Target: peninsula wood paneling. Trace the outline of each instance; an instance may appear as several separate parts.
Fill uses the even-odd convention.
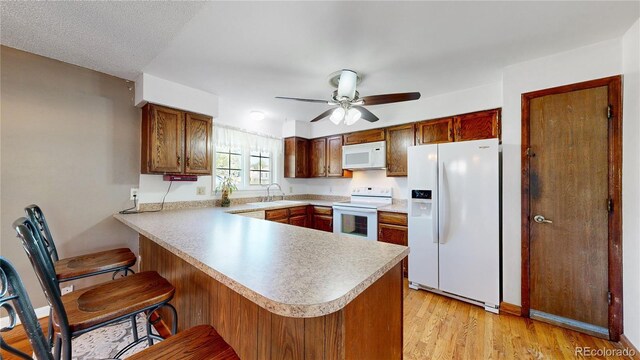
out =
[[[141,270],[156,270],[177,288],[172,302],[178,313],[178,331],[200,324],[211,324],[234,349],[242,359],[402,359],[402,288],[401,265],[396,265],[344,308],[326,316],[311,318],[293,318],[276,315],[252,302],[147,238],[140,236]],[[165,322],[170,326],[171,320],[163,310],[162,315]]]

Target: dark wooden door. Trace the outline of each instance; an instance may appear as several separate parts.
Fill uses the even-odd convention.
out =
[[[482,111],[456,116],[454,119],[455,137],[454,135],[455,141],[462,141],[495,138],[499,138],[499,121],[500,109],[495,109],[493,110]]]
[[[399,245],[408,246],[408,228],[405,226],[378,223],[378,241],[380,241]],[[408,258],[403,259],[403,273],[406,278],[408,271]]]
[[[599,329],[588,330],[608,337],[608,168],[608,86],[599,87],[537,97],[530,100],[529,111],[529,192],[530,304],[531,316],[558,323],[565,326],[585,329],[590,325]]]
[[[289,224],[302,227],[308,227],[307,223],[308,219],[308,217],[305,213],[304,215],[300,215],[292,216],[289,219]]]
[[[423,144],[431,144],[449,142],[454,141],[453,132],[453,118],[442,118],[444,119],[439,119],[420,122],[416,124],[416,143],[420,145]]]
[[[290,137],[284,139],[284,150],[285,154],[284,167],[284,178],[304,178],[308,177],[308,163],[309,153],[308,151],[309,143],[308,139],[297,137]]]
[[[387,176],[407,176],[407,148],[415,144],[415,133],[413,124],[406,124],[404,125],[387,128],[386,133],[387,168],[386,173]]]
[[[212,166],[212,118],[207,116],[189,113],[186,113],[185,119],[186,125],[186,155],[185,172],[191,174],[211,174]]]
[[[327,176],[332,177],[339,177],[343,176],[342,161],[342,151],[343,139],[341,134],[337,136],[333,136],[326,139],[327,145],[326,155],[327,161]]]
[[[149,154],[148,165],[149,163],[149,172],[162,173],[181,173],[183,169],[184,161],[183,157],[184,153],[184,113],[180,111],[155,105],[150,105],[150,119]]]
[[[313,225],[314,229],[330,232],[333,232],[333,218],[332,216],[324,215],[317,215],[317,214],[313,216],[313,220],[314,224]]]
[[[327,176],[326,167],[326,138],[318,138],[310,141],[310,177],[323,177]]]

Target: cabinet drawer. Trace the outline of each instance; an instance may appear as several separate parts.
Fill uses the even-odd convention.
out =
[[[314,206],[314,214],[325,215],[332,215],[332,208],[330,207],[318,206]]]
[[[306,215],[307,213],[307,207],[305,206],[301,206],[297,207],[289,208],[289,215],[292,217],[298,215]]]
[[[383,224],[387,224],[407,226],[407,215],[402,213],[384,212],[378,212],[378,219],[379,223]]]
[[[289,209],[277,209],[275,210],[267,210],[265,213],[265,219],[268,220],[287,219],[288,221],[289,213]]]
[[[270,221],[272,221],[285,224],[289,224],[289,218],[283,218],[281,219],[275,219]]]

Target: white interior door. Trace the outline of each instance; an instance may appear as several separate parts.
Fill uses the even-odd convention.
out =
[[[410,282],[433,288],[438,288],[438,214],[437,207],[438,201],[437,180],[437,159],[438,149],[437,145],[422,145],[408,147],[408,186],[409,190],[408,199],[408,242],[410,248],[408,278]],[[412,199],[412,190],[431,191],[432,200],[420,199]]]
[[[497,306],[499,300],[499,145],[497,139],[440,144],[438,150],[439,168],[438,172],[440,197],[439,202],[439,288],[444,291]]]

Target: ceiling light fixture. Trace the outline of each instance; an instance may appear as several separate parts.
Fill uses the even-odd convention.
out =
[[[264,119],[265,117],[264,113],[259,111],[251,111],[249,114],[250,119],[254,121],[260,121]]]
[[[340,107],[335,109],[330,117],[330,121],[331,121],[336,125],[338,125],[343,120],[345,116],[345,112],[344,108]]]
[[[345,124],[348,126],[352,125],[360,119],[362,115],[360,111],[354,108],[350,108],[347,113],[346,117],[345,118]]]

